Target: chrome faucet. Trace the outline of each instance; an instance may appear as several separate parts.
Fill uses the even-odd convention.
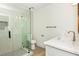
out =
[[[73,40],[75,43],[76,39],[75,36],[75,32],[73,31],[69,31],[68,33],[72,32],[73,34]]]

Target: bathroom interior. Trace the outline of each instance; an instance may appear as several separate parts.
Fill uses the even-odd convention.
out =
[[[79,33],[78,35],[79,31],[79,4],[77,3],[78,4],[68,3],[0,3],[0,56],[79,56]]]

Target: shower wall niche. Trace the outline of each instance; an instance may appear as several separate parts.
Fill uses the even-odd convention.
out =
[[[6,27],[8,27],[8,21],[9,17],[7,16],[1,16],[0,14],[0,30],[5,30]]]
[[[8,27],[8,22],[4,21],[0,21],[0,30],[5,30],[6,27]]]

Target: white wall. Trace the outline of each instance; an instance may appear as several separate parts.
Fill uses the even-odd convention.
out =
[[[75,28],[76,24],[75,12],[76,12],[73,5],[71,4],[67,4],[63,3],[59,4],[61,3],[56,3],[49,5],[43,8],[38,9],[40,10],[34,11],[33,27],[33,40],[34,38],[37,42],[37,45],[44,48],[44,44],[43,43],[44,41],[49,40],[49,39],[61,34],[66,32],[70,30],[75,30],[76,32],[76,26]],[[46,26],[56,26],[56,28],[51,28],[47,29]],[[44,37],[41,37],[41,35],[44,35]]]

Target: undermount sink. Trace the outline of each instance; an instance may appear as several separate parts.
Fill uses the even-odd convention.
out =
[[[76,38],[76,41],[73,41],[71,37],[64,36],[63,36],[56,37],[56,40],[53,40],[51,41],[57,43],[58,42],[63,45],[68,45],[66,46],[74,47],[74,49],[77,45],[78,48],[78,42]]]

